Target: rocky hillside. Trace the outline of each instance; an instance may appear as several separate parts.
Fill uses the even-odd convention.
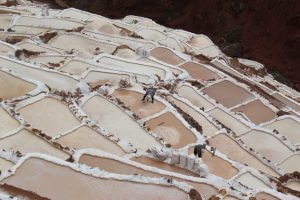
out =
[[[135,15],[148,17],[163,25],[174,28],[181,28],[193,32],[206,34],[228,55],[235,57],[242,57],[259,61],[265,65],[270,73],[274,74],[276,79],[297,89],[300,90],[300,20],[300,0],[230,0],[226,1],[218,0],[144,0],[91,0],[87,1],[81,0],[38,0],[41,2],[51,3],[52,6],[69,7],[73,7],[95,13],[112,18],[121,18],[127,15]]]

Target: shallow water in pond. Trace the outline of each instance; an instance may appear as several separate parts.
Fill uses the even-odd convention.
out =
[[[66,159],[70,156],[68,154],[58,149],[57,149],[50,144],[45,141],[32,133],[26,130],[22,130],[17,133],[13,135],[0,140],[0,146],[7,151],[14,152],[18,151],[24,154],[36,152],[50,155],[55,156],[62,159]]]
[[[125,103],[125,105],[130,107],[130,110],[134,112],[141,118],[147,117],[152,115],[161,111],[165,108],[165,105],[161,103],[154,99],[154,103],[153,104],[149,102],[143,103],[142,98],[145,95],[137,92],[127,90],[117,89],[112,95],[118,98],[123,102]]]
[[[163,62],[173,65],[177,65],[183,62],[184,60],[175,54],[175,53],[168,49],[160,47],[153,49],[150,54],[152,56],[157,59],[162,61]]]
[[[110,133],[114,134],[118,137],[133,144],[133,146],[138,148],[141,150],[145,151],[149,148],[156,146],[161,146],[160,143],[155,140],[155,138],[148,134],[140,125],[127,115],[124,111],[120,110],[117,106],[105,99],[99,96],[94,96],[85,103],[82,108],[84,112],[94,120],[98,121],[100,126],[108,129]],[[116,124],[115,119],[118,119]]]
[[[98,199],[100,193],[102,198],[107,200],[130,199],[142,199],[146,200],[161,199],[178,199],[187,200],[187,194],[180,190],[174,187],[163,186],[159,185],[145,184],[137,183],[126,181],[121,181],[110,179],[103,179],[94,177],[77,172],[68,167],[59,165],[37,158],[30,158],[17,170],[16,174],[5,179],[4,182],[23,189],[32,191],[42,196],[52,199],[56,199],[73,200],[75,196],[78,199]]]
[[[231,82],[227,80],[220,82],[203,89],[202,92],[206,94],[220,103],[226,107],[229,108],[233,106],[237,105],[252,99],[254,98],[254,96],[243,88],[234,84]]]
[[[168,112],[146,122],[146,124],[153,132],[157,134],[163,138],[174,148],[181,148],[191,143],[195,143],[196,142],[196,138],[194,134],[179,121],[172,113]]]
[[[264,164],[239,146],[237,142],[227,136],[223,134],[221,134],[209,139],[209,141],[210,145],[215,147],[221,152],[226,155],[231,159],[242,164],[246,164],[250,166],[262,171],[267,174],[274,176],[278,176],[278,174],[272,169]]]
[[[102,150],[120,156],[125,154],[125,152],[117,145],[107,139],[99,133],[86,126],[84,126],[77,129],[73,132],[66,135],[56,140],[56,141],[64,146],[67,146],[71,148],[81,149],[88,148],[93,148]]]
[[[37,86],[33,84],[18,78],[0,70],[0,98],[5,99],[3,100],[10,99],[17,97],[22,96],[28,93],[36,88]]]
[[[178,91],[178,95],[181,97],[183,97],[188,100],[194,105],[201,108],[202,107],[206,110],[212,108],[214,105],[201,95],[193,88],[189,86],[184,85],[180,87],[179,87]]]
[[[8,132],[13,130],[19,127],[20,126],[19,122],[9,115],[4,109],[0,107],[0,137],[4,135]]]
[[[243,174],[236,178],[235,181],[240,182],[244,185],[245,185],[250,188],[255,189],[270,189],[271,187],[266,184],[261,180],[255,176],[250,173],[251,172],[247,172]]]
[[[278,139],[272,135],[265,132],[253,130],[248,133],[240,137],[245,143],[247,146],[253,148],[254,150],[255,151],[260,153],[268,159],[269,159],[274,162],[277,163],[280,161],[293,153],[293,151],[291,150],[282,143],[281,143],[279,139]]]
[[[79,125],[80,123],[73,115],[67,106],[56,99],[47,97],[32,104],[26,106],[18,110],[27,122],[28,122],[34,127],[43,131],[46,135],[51,136],[56,136]]]
[[[193,62],[188,62],[181,65],[179,67],[186,70],[193,79],[196,79],[201,81],[205,81],[214,79],[216,80],[220,79],[220,76],[219,76],[215,73],[204,66],[201,65]]]
[[[295,154],[285,160],[279,165],[280,167],[284,172],[285,173],[293,173],[295,171],[300,171],[300,154]]]
[[[260,100],[256,100],[251,102],[233,109],[232,111],[235,112],[241,112],[245,114],[250,120],[256,124],[257,124],[268,121],[269,121],[277,116],[276,115],[274,111],[268,107],[263,104]]]
[[[264,126],[264,128],[268,128],[268,129],[272,130],[276,129],[280,134],[284,136],[291,142],[295,144],[300,144],[300,123],[295,120],[291,118],[284,118],[286,119],[277,120],[274,122],[270,124]]]
[[[199,112],[195,110],[191,107],[183,102],[176,99],[172,97],[168,97],[173,103],[185,112],[189,114],[199,125],[201,125],[203,131],[203,135],[208,136],[213,136],[219,129],[215,126],[208,120]]]

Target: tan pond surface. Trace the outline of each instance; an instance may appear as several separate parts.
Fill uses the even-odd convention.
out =
[[[25,16],[21,16],[15,23],[15,25],[21,25],[38,27],[42,27],[54,29],[73,29],[82,26],[82,24],[77,22],[67,20],[56,18],[40,18]]]
[[[141,73],[156,74],[162,78],[163,80],[165,77],[166,73],[163,69],[156,67],[152,65],[151,66],[146,63],[138,62],[131,60],[121,60],[117,58],[119,57],[109,57],[103,56],[105,57],[101,57],[99,61],[103,63],[107,64],[113,67],[120,68],[122,69],[123,68],[127,70],[139,72]]]
[[[80,157],[79,163],[85,164],[92,167],[96,167],[102,170],[113,173],[130,175],[137,174],[143,175],[147,177],[160,177],[164,175],[162,175],[141,169],[134,166],[123,163],[116,160],[110,159],[109,158],[94,156],[85,154]]]
[[[161,145],[157,142],[154,137],[150,135],[132,119],[124,112],[118,108],[118,107],[107,100],[99,96],[94,96],[85,103],[82,108],[87,115],[88,115],[94,120],[98,121],[100,126],[108,129],[112,133],[118,137],[133,144],[133,146],[138,148],[144,151],[152,147]],[[116,124],[115,119],[118,119]]]
[[[271,195],[267,193],[261,192],[259,194],[258,192],[255,196],[257,200],[280,200],[278,198]]]
[[[212,45],[212,42],[204,36],[195,36],[197,37],[192,37],[190,41],[188,43],[192,46],[197,48],[201,48],[206,47]]]
[[[282,102],[288,106],[292,108],[297,112],[299,112],[300,110],[300,106],[298,102],[298,104],[294,102],[293,102],[280,94],[276,93],[272,95],[274,96],[274,97]]]
[[[132,160],[140,163],[146,165],[151,166],[162,169],[164,170],[173,172],[186,175],[189,176],[194,176],[199,177],[199,175],[197,174],[182,168],[178,167],[174,165],[170,165],[166,163],[150,158],[146,157],[135,157],[137,158],[133,158]]]
[[[0,15],[0,27],[1,29],[5,29],[9,27],[12,19],[13,15]]]
[[[18,110],[27,122],[28,122],[34,127],[43,131],[46,135],[50,136],[54,136],[58,135],[79,125],[80,123],[73,115],[66,105],[57,100],[53,98],[45,98],[41,100],[30,105],[24,107]]]
[[[296,144],[300,144],[300,123],[299,123],[295,120],[291,118],[284,118],[286,119],[277,120],[274,122],[270,124],[264,126],[264,128],[267,128],[272,130],[276,129],[280,134],[284,136],[291,142]]]
[[[7,73],[2,71],[0,71],[0,98],[5,99],[3,100],[10,99],[17,97],[22,96],[28,93],[36,88],[36,85],[33,84],[18,78]]]
[[[238,143],[233,140],[227,136],[223,134],[214,137],[210,139],[209,140],[210,145],[215,147],[221,152],[226,155],[231,159],[242,164],[246,164],[257,169],[262,171],[267,174],[274,176],[278,176],[278,175],[274,170],[269,167],[265,165],[260,161],[239,146]]]
[[[93,148],[102,150],[120,156],[125,154],[123,150],[117,145],[107,139],[99,133],[86,126],[84,126],[79,128],[73,132],[66,135],[56,140],[56,141],[64,146],[67,146],[71,148],[81,149],[88,148]]]
[[[181,148],[191,143],[195,143],[196,142],[196,138],[194,134],[181,123],[172,113],[168,112],[163,114],[156,118],[150,120],[146,122],[146,125],[150,127],[151,130],[163,138],[174,148]]]
[[[251,101],[251,102],[233,109],[232,111],[235,112],[241,112],[245,114],[250,120],[256,124],[259,124],[263,122],[269,121],[274,118],[276,117],[276,113],[271,109],[263,104],[260,100],[254,100],[256,101]]]
[[[184,64],[179,66],[181,68],[186,70],[194,80],[195,79],[202,81],[202,80],[205,81],[214,79],[216,80],[221,78],[215,73],[203,66],[199,64],[192,62],[188,62]]]
[[[190,86],[182,85],[178,90],[178,92],[179,96],[183,97],[188,100],[194,105],[201,108],[202,106],[205,109],[209,109],[213,107],[214,105],[205,98],[202,96],[196,91],[191,87]]]
[[[154,103],[147,103],[149,102],[143,103],[142,100],[144,94],[143,94],[136,92],[127,90],[117,89],[112,95],[118,98],[123,102],[125,103],[125,105],[130,107],[130,110],[137,114],[140,118],[142,118],[150,116],[161,111],[165,108],[165,105],[156,100],[154,100]]]
[[[20,126],[19,122],[9,115],[4,109],[0,107],[0,137],[4,135],[8,132],[13,130],[19,127]]]
[[[55,37],[49,41],[49,45],[59,48],[64,49],[75,49],[84,52],[92,53],[96,51],[96,48],[99,48],[101,52],[109,53],[110,54],[115,50],[116,46],[106,43],[86,38],[81,36],[68,34],[63,34],[65,35],[59,35]]]
[[[10,52],[14,51],[14,49],[1,43],[0,44],[0,51],[1,53],[4,52],[2,53]]]
[[[5,159],[0,157],[0,171],[5,172],[6,171],[14,165],[13,163]]]
[[[152,56],[155,58],[164,62],[172,65],[176,65],[182,63],[184,60],[177,56],[175,53],[168,49],[162,47],[158,47],[158,48],[153,49],[150,54]]]
[[[92,71],[88,73],[88,74],[85,78],[86,82],[92,83],[99,82],[99,81],[103,83],[108,82],[109,82],[114,85],[119,85],[120,80],[122,79],[126,79],[128,80],[130,78],[129,75],[125,74],[110,73],[106,72]]]
[[[203,135],[208,136],[213,136],[219,129],[215,126],[209,121],[201,114],[197,111],[183,102],[171,97],[168,97],[173,103],[185,112],[189,114],[194,120],[198,122],[199,125],[201,125],[203,131]]]
[[[210,152],[206,151],[205,152],[202,157],[203,162],[208,166],[209,172],[221,177],[225,179],[229,179],[238,173],[239,171],[228,162],[217,156],[213,156]],[[192,154],[194,149],[194,147],[193,147],[189,149],[189,154]]]
[[[271,160],[276,163],[280,162],[280,161],[293,153],[290,149],[283,144],[280,140],[273,136],[265,132],[254,130],[253,130],[248,133],[240,137],[245,143],[248,147],[250,147],[254,149],[254,151],[258,152],[265,156],[266,158]]]
[[[98,199],[100,193],[102,198],[109,200],[128,199],[142,199],[146,200],[161,199],[168,200],[178,199],[187,200],[187,194],[174,187],[170,187],[150,184],[142,184],[131,182],[97,178],[74,171],[70,168],[52,163],[41,159],[32,158],[24,162],[21,167],[17,170],[16,174],[5,179],[4,182],[23,189],[32,191],[42,196],[52,199],[56,199],[73,200],[75,196],[78,199]],[[116,192],[110,192],[112,191],[118,191]]]
[[[74,60],[73,60],[69,62],[63,66],[60,70],[61,71],[66,72],[71,74],[80,75],[84,72],[89,68],[92,66],[88,64],[80,61]]]
[[[290,182],[284,185],[287,187],[296,191],[300,191],[300,182],[296,181],[291,181],[293,182]]]
[[[27,78],[43,82],[50,86],[52,88],[69,91],[73,89],[78,83],[78,81],[70,77],[59,74],[55,72],[51,72],[38,69],[26,66],[12,61],[0,58],[0,63],[6,67],[6,68],[14,70],[18,75],[23,76]]]
[[[34,35],[42,33],[47,31],[51,29],[45,28],[36,27],[28,26],[19,25],[15,25],[11,27],[12,30],[18,33],[30,34]]]
[[[255,176],[250,173],[251,172],[246,172],[235,179],[235,181],[239,182],[248,187],[254,189],[270,189],[271,187],[266,184],[261,180]]]
[[[252,99],[254,98],[254,96],[241,87],[238,86],[227,80],[220,82],[212,85],[202,90],[202,92],[203,92],[228,108],[239,104]]]
[[[19,44],[18,45],[18,46],[24,49],[30,50],[31,51],[40,52],[53,53],[57,53],[56,51],[49,49],[39,45],[26,42],[23,43]]]
[[[185,169],[178,167],[174,165],[170,165],[166,163],[158,161],[157,160],[145,157],[139,157],[131,159],[137,162],[141,163],[145,165],[156,167],[161,169],[173,172],[190,176],[199,176],[199,175]],[[203,196],[207,199],[213,195],[216,195],[218,192],[218,190],[210,185],[203,183],[198,183],[190,181],[188,181],[176,178],[180,181],[183,181],[187,183],[192,186],[200,192],[202,196]]]
[[[68,154],[55,148],[45,141],[32,133],[26,130],[22,130],[17,133],[13,135],[0,140],[0,146],[7,151],[19,151],[23,154],[31,153],[36,152],[40,153],[47,154],[63,159],[67,159],[69,156]]]
[[[246,131],[250,129],[244,124],[237,119],[233,117],[229,114],[219,108],[216,108],[212,110],[207,113],[216,119],[229,128],[238,136],[246,132]]]
[[[280,164],[280,168],[286,173],[291,173],[295,171],[300,171],[300,154],[295,154],[285,160]]]
[[[238,200],[240,199],[232,196],[227,196],[222,200]]]

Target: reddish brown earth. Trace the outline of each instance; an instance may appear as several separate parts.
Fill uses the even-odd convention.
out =
[[[228,55],[234,57],[242,57],[255,60],[265,64],[269,72],[275,75],[276,78],[300,90],[300,0],[230,0],[226,1],[218,0],[144,0],[91,0],[87,1],[81,0],[37,0],[46,3],[50,3],[55,6],[73,7],[102,15],[111,18],[122,18],[127,15],[133,15],[149,17],[159,23],[169,27],[185,29],[192,32],[206,34]]]

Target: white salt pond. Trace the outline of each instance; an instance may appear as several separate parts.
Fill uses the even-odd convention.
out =
[[[0,98],[5,99],[3,100],[10,99],[17,97],[22,96],[28,93],[36,88],[37,86],[33,84],[18,78],[5,72],[0,70]]]
[[[300,182],[296,181],[291,181],[293,182],[290,182],[284,185],[287,187],[296,191],[300,191]]]
[[[17,45],[20,46],[18,47],[25,49],[36,52],[54,53],[58,54],[57,53],[60,51],[51,50],[53,49],[47,48],[45,47],[40,45],[27,42],[23,42]]]
[[[75,9],[67,9],[63,11],[60,15],[60,17],[70,18],[83,21],[87,20],[91,15],[91,14]]]
[[[237,119],[233,117],[229,114],[219,108],[216,108],[212,110],[207,113],[216,119],[229,128],[238,136],[244,133],[250,129],[244,124]]]
[[[235,179],[235,181],[239,182],[248,187],[254,189],[270,189],[271,187],[266,184],[261,180],[255,176],[250,173],[251,172],[246,172]]]
[[[0,27],[1,29],[5,29],[9,27],[10,26],[13,15],[0,15]]]
[[[181,148],[189,144],[197,142],[196,141],[196,137],[193,133],[192,131],[191,131],[183,125],[181,121],[175,117],[176,116],[169,112],[167,112],[163,114],[146,122],[146,124],[152,131],[156,133],[160,136],[166,141],[174,148]]]
[[[120,89],[114,92],[113,95],[114,96],[118,98],[127,106],[129,106],[131,111],[132,111],[136,114],[141,118],[143,118],[148,117],[157,113],[163,110],[166,106],[158,101],[154,99],[154,103],[143,103],[143,101],[141,101],[144,95],[144,94],[128,90],[124,90]]]
[[[163,80],[165,77],[166,72],[164,70],[146,63],[141,62],[137,62],[127,59],[118,59],[118,57],[112,57],[104,56],[99,59],[100,62],[111,65],[112,67],[116,67],[123,68],[128,70],[133,71],[144,73],[152,74],[156,74],[162,78]]]
[[[115,50],[116,46],[112,44],[103,42],[83,37],[83,36],[72,34],[62,34],[53,38],[49,41],[49,45],[50,45],[57,48],[64,49],[74,49],[91,54],[91,55],[95,53],[97,48],[102,52],[110,54]]]
[[[19,122],[9,115],[4,109],[0,107],[0,137],[1,137],[10,131],[11,131],[18,128],[20,126]]]
[[[24,190],[32,191],[41,196],[51,199],[56,199],[73,200],[75,196],[78,199],[98,199],[100,193],[102,198],[109,200],[134,199],[142,199],[146,200],[161,199],[168,200],[179,199],[186,200],[188,197],[186,193],[174,187],[149,184],[144,184],[126,181],[122,181],[111,179],[106,179],[98,178],[75,171],[68,167],[56,164],[42,159],[34,158],[30,158],[23,163],[21,167],[17,170],[16,174],[5,179],[3,182],[23,189]],[[110,192],[116,190],[118,192]]]
[[[62,151],[61,151],[57,149],[50,144],[45,141],[32,133],[26,130],[22,130],[15,134],[0,140],[0,144],[1,148],[11,152],[14,151],[14,152],[18,151],[22,153],[23,154],[31,153],[35,152],[47,154],[63,159],[66,159],[70,156]]]
[[[279,165],[280,167],[284,172],[285,173],[293,173],[295,171],[300,171],[300,154],[295,154],[286,159]]]
[[[125,37],[110,35],[102,33],[98,33],[87,31],[84,32],[87,33],[87,34],[95,37],[99,39],[102,39],[107,41],[111,41],[118,44],[122,45],[126,45],[133,49],[136,49],[137,47],[137,46],[141,45],[145,47],[150,49],[155,47],[153,43],[148,41],[134,38]]]
[[[27,66],[14,61],[13,61],[3,58],[0,57],[0,63],[6,67],[4,68],[7,68],[15,71],[18,75],[26,77],[35,80],[43,82],[50,86],[52,88],[69,91],[73,90],[78,83],[78,81],[70,77],[54,72],[46,71],[39,69]]]
[[[9,44],[5,45],[5,43],[0,43],[0,52],[2,53],[13,52],[14,50],[14,48],[10,47]]]
[[[117,155],[121,156],[125,154],[123,150],[117,145],[107,139],[99,133],[86,126],[83,126],[68,134],[59,138],[56,141],[64,146],[68,146],[70,149],[74,148],[78,150],[78,149],[91,148],[98,149]]]
[[[290,100],[291,99],[289,99],[278,93],[276,93],[271,96],[273,96],[277,99],[284,103],[285,104],[293,109],[297,112],[299,112],[300,110],[300,104]]]
[[[276,163],[280,162],[282,160],[293,153],[293,151],[286,146],[278,139],[274,136],[268,133],[261,131],[255,130],[253,130],[246,134],[241,136],[240,139],[242,139],[248,147],[251,147],[255,151],[260,153],[266,157],[268,159]]]
[[[296,144],[300,144],[300,123],[295,120],[292,118],[285,118],[283,119],[277,120],[273,122],[270,124],[264,126],[264,128],[267,128],[272,130],[276,129],[280,134],[284,136],[291,142]]]
[[[51,29],[47,28],[37,27],[22,25],[15,25],[11,27],[12,30],[18,33],[30,34],[34,35],[42,33],[47,31]]]
[[[213,98],[217,101],[222,104],[226,107],[229,108],[250,100],[254,99],[254,95],[250,93],[242,87],[238,86],[231,82],[227,80],[223,80],[225,81],[219,82],[203,89],[202,92]]]
[[[5,159],[0,157],[0,171],[3,172],[4,172],[11,168],[11,167],[15,164]]]
[[[160,44],[162,44],[162,46],[166,46],[170,48],[179,52],[182,52],[184,50],[180,44],[177,40],[171,37],[166,37],[168,38],[163,39],[157,42]]]
[[[174,98],[170,97],[169,98],[174,104],[180,108],[185,112],[189,114],[195,121],[197,121],[199,125],[201,125],[203,131],[203,135],[208,136],[213,136],[219,129],[214,125],[198,111],[194,110],[194,109],[183,102]]]
[[[99,82],[97,81],[104,82],[109,82],[115,85],[118,85],[121,79],[129,79],[129,75],[125,74],[110,73],[106,72],[94,71],[90,71],[85,78],[85,81],[90,83],[91,82]]]
[[[209,140],[210,145],[216,147],[216,149],[224,154],[229,158],[233,160],[242,164],[246,164],[251,167],[258,169],[267,174],[278,177],[278,175],[273,169],[267,166],[260,161],[241,147],[240,146],[239,144],[229,137],[223,134],[220,134],[210,139]]]
[[[107,100],[99,96],[94,96],[85,103],[82,108],[93,120],[97,120],[100,126],[109,130],[109,132],[115,135],[123,140],[127,141],[133,144],[133,146],[145,151],[149,148],[157,146],[162,146],[155,139],[155,138],[148,134],[143,128],[139,126],[139,124],[132,119],[124,112],[118,108],[118,107]],[[118,119],[116,124],[114,119]]]
[[[86,63],[80,61],[74,60],[71,61],[67,63],[61,68],[60,67],[60,71],[66,72],[71,74],[80,75],[84,72],[89,68],[92,67],[92,66]]]
[[[209,46],[213,44],[210,39],[209,39],[205,36],[195,36],[197,37],[192,37],[190,41],[188,43],[193,47],[199,48],[203,48]]]
[[[50,18],[42,17],[42,18],[26,16],[21,16],[15,23],[15,25],[19,25],[30,26],[47,28],[56,29],[65,29],[63,30],[70,29],[74,29],[79,27],[83,25],[83,24],[78,22],[56,18]]]
[[[179,87],[177,91],[179,96],[183,97],[188,100],[193,104],[196,106],[201,108],[202,107],[206,110],[212,108],[214,105],[209,101],[201,95],[195,90],[191,87],[186,85],[183,85]]]
[[[47,97],[34,103],[26,106],[18,110],[27,122],[28,122],[35,128],[42,130],[46,135],[50,136],[54,136],[58,135],[79,125],[80,123],[72,114],[68,107],[58,100],[51,98]]]
[[[137,31],[138,36],[139,35],[145,39],[148,40],[157,41],[165,38],[166,37],[163,33],[159,31],[154,29],[143,28]]]

